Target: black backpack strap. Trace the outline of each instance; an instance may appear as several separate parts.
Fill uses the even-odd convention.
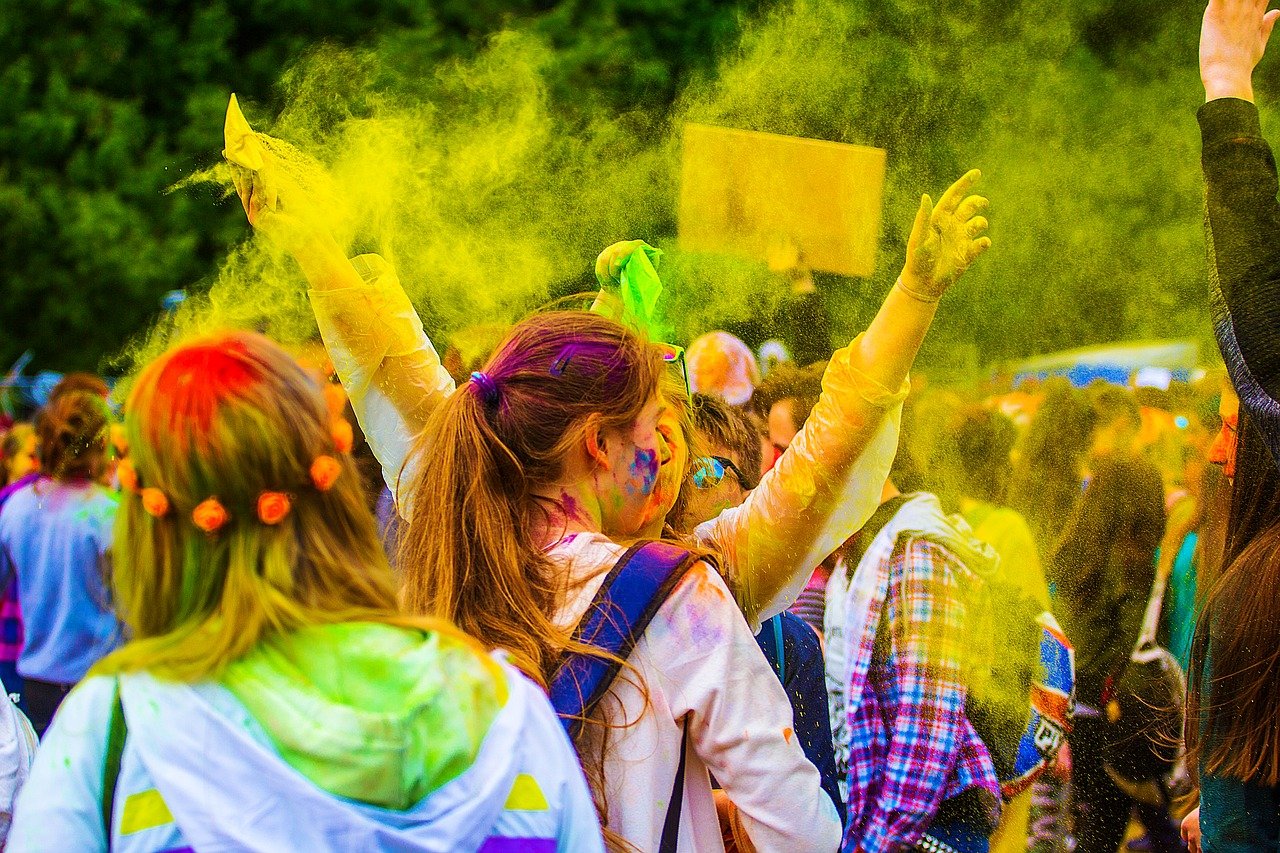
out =
[[[659,849],[659,853],[677,853],[682,805],[690,722],[687,715],[682,724],[683,730],[680,757],[667,812],[665,817]]]
[[[117,679],[109,718],[105,759],[103,769],[101,810],[107,850],[112,849],[113,821],[113,810],[127,731],[120,693],[120,685]]]
[[[609,572],[574,634],[576,641],[608,653],[611,659],[592,654],[566,653],[549,683],[550,700],[572,739],[576,738],[583,720],[603,697],[635,645],[674,587],[700,558],[693,552],[677,544],[660,541],[647,541],[632,546]]]

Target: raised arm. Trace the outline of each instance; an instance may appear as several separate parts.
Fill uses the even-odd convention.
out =
[[[453,378],[446,372],[394,270],[378,255],[364,255],[349,259],[328,230],[282,210],[281,200],[266,187],[260,172],[238,171],[237,189],[251,224],[293,255],[310,285],[309,296],[321,336],[366,437],[403,514],[413,471],[409,469],[414,445],[434,408],[454,390]]]
[[[1280,399],[1280,346],[1275,338],[1280,322],[1280,208],[1277,202],[1277,178],[1274,157],[1261,133],[1257,108],[1253,105],[1252,72],[1262,55],[1280,11],[1266,11],[1266,0],[1213,0],[1207,6],[1201,34],[1200,66],[1207,99],[1198,114],[1203,137],[1202,166],[1205,175],[1212,306],[1219,342],[1234,385],[1253,407],[1263,404],[1259,391],[1273,402]]]
[[[902,399],[906,396],[908,373],[944,293],[988,246],[985,198],[967,195],[981,175],[974,169],[951,186],[935,206],[928,194],[923,197],[909,237],[904,269],[867,330],[833,356],[824,375],[822,394],[807,422],[792,444],[744,503],[699,526],[697,537],[723,554],[725,567],[752,630],[758,630],[761,621],[785,609],[796,599],[816,565],[863,526],[877,506],[897,448]]]

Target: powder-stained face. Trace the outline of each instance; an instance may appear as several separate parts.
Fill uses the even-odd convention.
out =
[[[666,451],[667,459],[660,468],[657,484],[650,505],[646,508],[645,525],[656,519],[665,519],[677,500],[689,461],[689,445],[679,416],[673,407],[663,405],[657,424],[657,431]]]
[[[663,471],[672,467],[673,455],[671,446],[658,431],[667,409],[661,398],[655,398],[645,408],[635,422],[628,428],[604,431],[601,435],[610,466],[596,470],[595,485],[600,496],[603,532],[611,536],[629,536],[641,529],[654,515],[664,500],[667,487]]]

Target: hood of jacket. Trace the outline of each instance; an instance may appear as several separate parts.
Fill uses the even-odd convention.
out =
[[[121,696],[130,738],[194,849],[323,849],[344,838],[344,849],[476,850],[503,808],[518,771],[514,763],[531,695],[512,668],[483,655],[459,639],[384,625],[352,623],[311,628],[264,644],[228,669],[221,683],[176,684],[141,673],[121,676]]]

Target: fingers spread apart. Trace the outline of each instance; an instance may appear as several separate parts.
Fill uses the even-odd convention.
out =
[[[967,260],[970,264],[991,247],[992,243],[989,237],[984,237],[975,240],[970,244],[967,255]]]
[[[952,184],[939,200],[937,207],[941,211],[947,214],[955,213],[969,191],[981,177],[981,170],[972,169]]]

